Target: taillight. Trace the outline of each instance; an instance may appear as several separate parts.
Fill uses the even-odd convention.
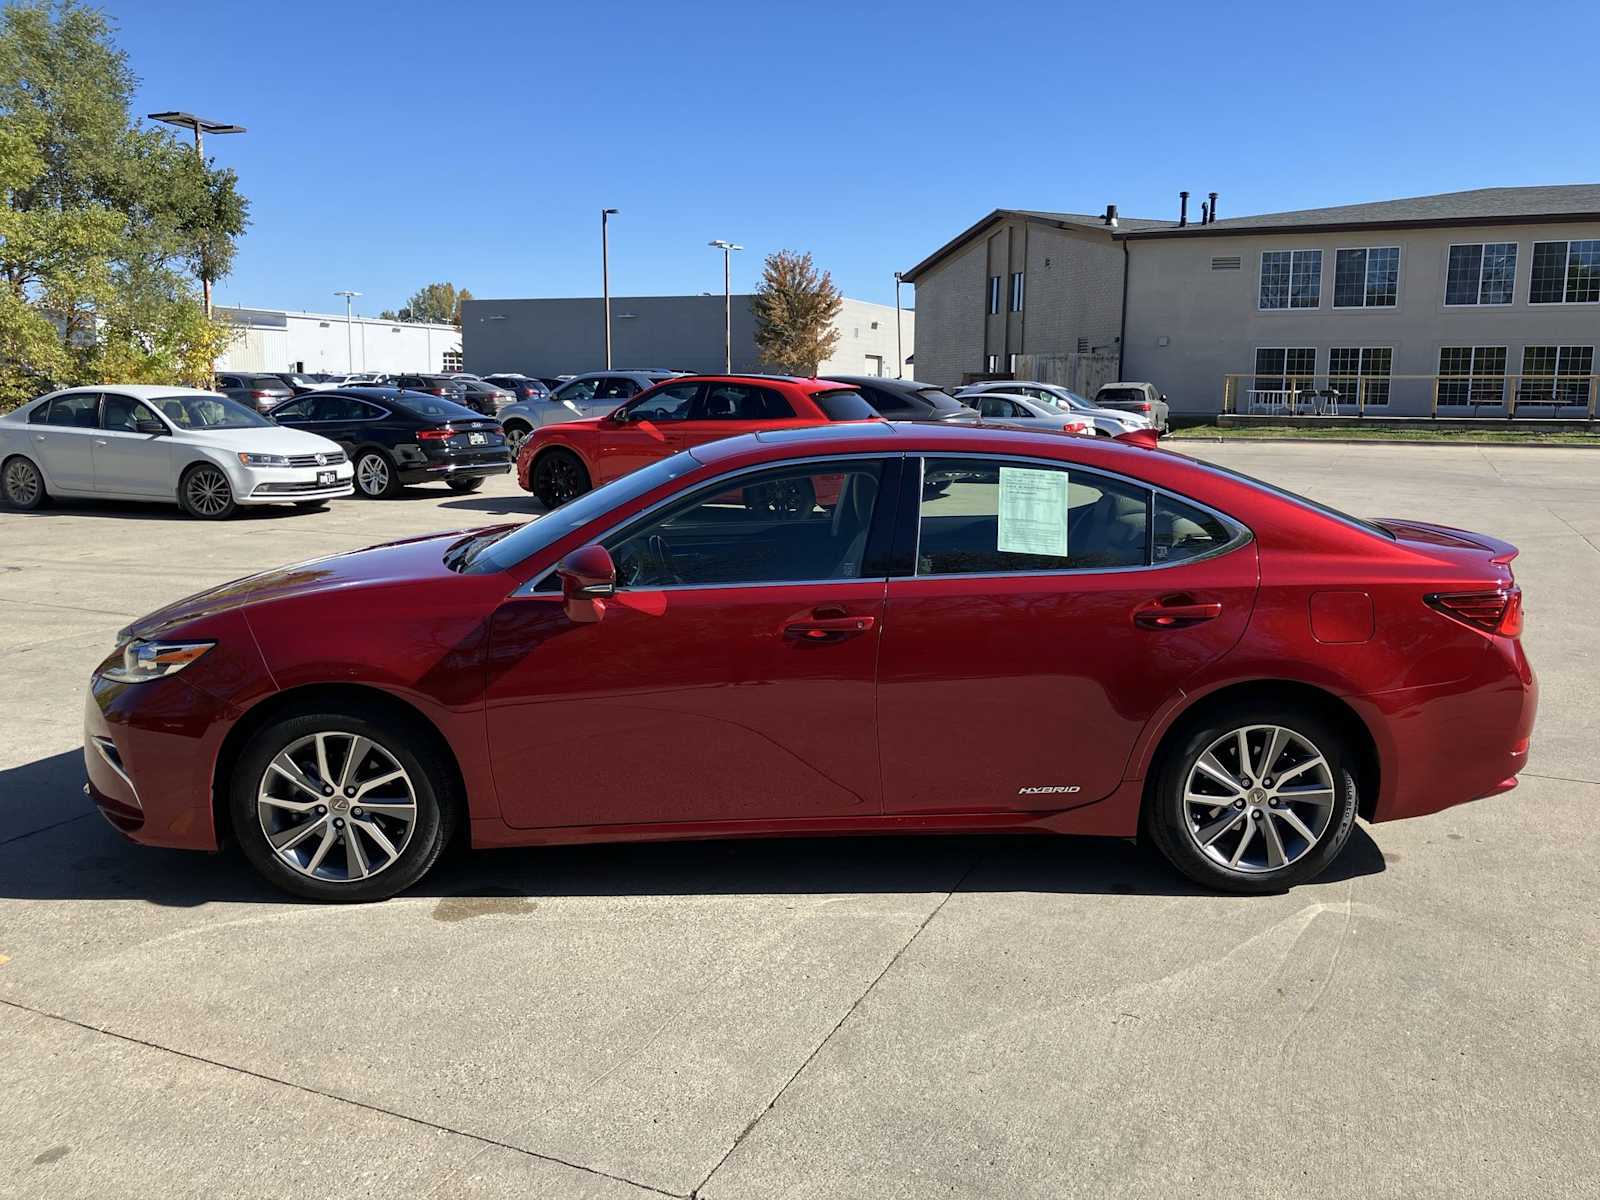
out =
[[[418,431],[416,435],[419,441],[442,441],[447,440],[454,435],[454,430],[447,428],[437,428]]]
[[[1519,587],[1512,587],[1491,591],[1431,595],[1425,598],[1430,606],[1468,625],[1486,632],[1508,637],[1518,637],[1523,629],[1522,595]]]
[[[252,397],[257,400],[271,399],[275,393],[261,390],[251,392]]]
[[[1149,402],[1141,402],[1136,405],[1136,411],[1143,412],[1149,412],[1153,409]]]

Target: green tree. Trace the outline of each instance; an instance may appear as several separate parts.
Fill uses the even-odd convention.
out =
[[[213,280],[226,274],[248,214],[234,174],[202,162],[170,133],[134,123],[129,108],[136,81],[104,15],[73,0],[23,0],[0,11],[0,412],[50,385],[112,380],[177,383],[209,382],[216,353],[234,334],[227,324],[204,317],[191,278],[203,269]]]
[[[812,377],[831,354],[841,335],[833,324],[842,306],[842,299],[828,272],[818,272],[810,254],[781,250],[766,257],[762,280],[752,302],[757,324],[755,339],[766,363],[786,373]]]
[[[384,310],[380,315],[380,319],[400,322],[450,324],[461,326],[461,304],[473,298],[466,288],[458,289],[450,282],[437,282],[425,285],[411,296],[406,306],[398,311]]]

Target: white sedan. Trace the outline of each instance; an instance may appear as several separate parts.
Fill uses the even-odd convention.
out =
[[[175,502],[194,517],[213,519],[229,516],[241,505],[288,502],[310,508],[353,493],[353,469],[340,445],[318,435],[279,426],[249,407],[218,394],[192,389],[154,385],[106,385],[66,389],[41,397],[0,418],[0,494],[11,508],[35,509],[52,496]]]

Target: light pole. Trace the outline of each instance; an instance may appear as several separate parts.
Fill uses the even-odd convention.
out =
[[[902,281],[902,272],[894,272],[895,286],[897,360],[897,378],[903,378],[904,359],[903,352],[900,290]]]
[[[193,130],[196,154],[203,169],[205,162],[203,148],[203,133],[221,134],[241,134],[247,130],[242,126],[211,121],[186,112],[171,111],[148,114],[148,118],[182,128]],[[209,318],[212,312],[211,293],[211,284],[202,260],[201,277],[205,315]]]
[[[359,291],[347,290],[340,290],[333,294],[346,298],[347,314],[347,373],[353,374],[352,307],[353,298],[363,295]]]
[[[612,336],[609,291],[608,220],[610,215],[617,215],[620,210],[613,208],[602,208],[602,271],[604,322],[605,367],[608,371],[612,366]]]
[[[711,247],[720,248],[724,256],[724,297],[725,301],[724,324],[724,373],[731,373],[731,275],[730,260],[731,252],[744,250],[741,245],[718,239],[708,243]]]

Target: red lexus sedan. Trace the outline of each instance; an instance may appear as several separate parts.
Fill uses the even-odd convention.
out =
[[[855,387],[825,380],[760,375],[678,376],[650,388],[606,416],[552,424],[531,432],[517,458],[518,485],[535,495],[546,508],[553,508],[648,463],[717,440],[748,433],[875,418],[875,412]]]
[[[1341,852],[1358,813],[1375,822],[1416,816],[1511,789],[1527,758],[1537,687],[1518,639],[1522,609],[1507,543],[1409,520],[1357,520],[1246,477],[1163,450],[993,428],[861,422],[720,440],[648,465],[527,524],[418,538],[273,570],[179,602],[133,624],[94,674],[85,720],[89,793],[112,823],[143,844],[212,850],[231,837],[269,881],[323,901],[381,899],[418,881],[458,830],[475,846],[792,834],[1010,830],[1148,837],[1193,880],[1239,893],[1272,891],[1315,877]],[[774,487],[821,497],[803,511],[759,501]],[[962,736],[930,738],[943,713]]]

